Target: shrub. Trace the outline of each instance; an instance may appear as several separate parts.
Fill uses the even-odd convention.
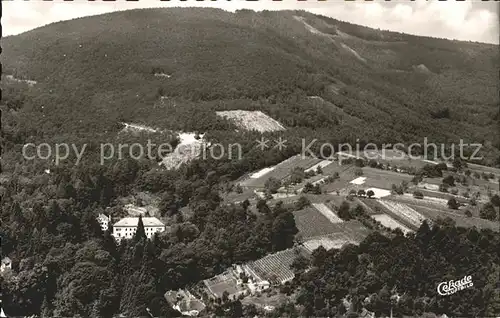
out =
[[[413,191],[413,197],[419,199],[423,199],[424,197],[423,193],[419,191],[415,191],[414,193]]]
[[[492,203],[486,203],[480,211],[480,217],[484,219],[490,220],[492,221],[496,219],[497,215],[497,213]]]
[[[458,209],[460,205],[456,200],[455,198],[452,198],[448,200],[447,204],[450,209],[454,209],[454,210]]]

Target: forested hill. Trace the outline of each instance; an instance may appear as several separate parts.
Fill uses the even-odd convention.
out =
[[[119,131],[118,121],[137,122],[168,129],[203,130],[221,130],[228,125],[215,118],[214,109],[258,109],[266,112],[289,128],[314,129],[319,127],[328,128],[332,136],[354,136],[368,141],[405,142],[426,136],[439,141],[464,139],[469,141],[490,143],[498,148],[498,95],[496,91],[498,60],[498,46],[486,44],[419,37],[399,33],[376,30],[301,11],[257,12],[242,10],[232,13],[217,9],[172,8],[131,10],[55,23],[18,35],[2,39],[3,74],[38,82],[29,89],[20,85],[5,88],[3,104],[15,111],[15,123],[8,123],[6,138],[21,139],[36,135],[56,135]],[[314,104],[308,96],[321,96]],[[168,96],[168,102],[162,102],[161,96]]]

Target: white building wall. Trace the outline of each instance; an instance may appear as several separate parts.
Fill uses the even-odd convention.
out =
[[[129,227],[119,227],[115,226],[113,229],[113,236],[114,236],[116,240],[120,241],[122,239],[132,239],[137,229],[137,226]],[[157,226],[153,226],[155,227],[144,227],[147,239],[151,239],[153,237],[154,233],[158,232],[159,233],[164,231],[166,227]]]

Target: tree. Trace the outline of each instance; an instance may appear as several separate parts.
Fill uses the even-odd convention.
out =
[[[455,180],[453,176],[451,175],[449,175],[443,179],[442,182],[444,184],[450,186],[455,186]]]
[[[295,167],[291,170],[290,175],[290,181],[292,184],[296,184],[300,183],[304,180],[305,176],[305,173],[303,168],[299,167]]]
[[[413,193],[413,197],[419,199],[423,199],[424,197],[423,193],[420,191],[414,191]]]
[[[361,168],[357,167],[355,170],[354,174],[358,177],[363,175],[363,170]]]
[[[440,184],[439,187],[439,191],[442,192],[447,193],[448,191],[448,185],[446,184]]]
[[[143,239],[147,239],[143,222],[142,217],[140,214],[138,222],[137,229],[134,235],[134,239],[135,241],[139,241]]]
[[[372,198],[375,194],[373,190],[368,190],[366,193],[366,194],[368,198]]]
[[[468,217],[472,217],[472,215],[471,211],[467,209],[468,210],[465,210],[464,214]]]
[[[356,167],[360,167],[360,168],[364,167],[365,163],[364,165],[364,160],[362,159],[358,159],[360,158],[354,160],[356,161],[354,162]]]
[[[317,174],[319,175],[323,174],[323,170],[321,166],[319,165],[318,164],[316,171]]]
[[[243,193],[243,189],[240,184],[237,184],[235,188],[236,193],[240,194]]]
[[[361,197],[364,197],[366,195],[366,191],[364,189],[360,189],[359,191],[358,189],[357,195]]]
[[[320,184],[313,185],[313,184],[309,182],[305,184],[303,189],[302,192],[305,193],[317,194],[321,194],[321,189],[319,185]]]
[[[350,206],[348,202],[344,201],[343,201],[340,206],[338,211],[338,215],[341,219],[346,220],[350,220],[351,218],[350,210]]]
[[[455,209],[455,210],[459,208],[460,204],[457,202],[455,198],[450,198],[447,203],[447,206],[451,209]]]
[[[496,219],[497,215],[496,211],[493,205],[489,202],[485,204],[480,211],[480,217],[484,219],[490,220],[492,221]]]
[[[168,216],[172,216],[178,213],[179,211],[180,205],[178,200],[174,193],[168,191],[163,195],[159,204],[159,209],[162,216],[166,215]]]
[[[245,199],[242,203],[241,201],[241,205],[244,210],[247,210],[250,205],[250,203],[248,199]]]
[[[357,195],[357,193],[355,189],[351,189],[349,192],[348,197],[352,197]]]
[[[497,207],[500,207],[500,196],[497,194],[496,194],[492,196],[490,200],[491,204]]]
[[[462,160],[461,158],[457,157],[455,157],[452,163],[453,167],[458,171],[460,171],[465,167],[467,167],[467,163]]]
[[[472,206],[476,206],[477,204],[477,199],[475,197],[471,197],[469,200],[469,204]]]
[[[265,182],[265,186],[266,192],[273,194],[276,193],[281,186],[281,182],[277,179],[273,177],[271,177]]]
[[[299,210],[300,210],[310,205],[311,204],[310,200],[306,197],[304,196],[300,196],[296,203],[296,209]]]

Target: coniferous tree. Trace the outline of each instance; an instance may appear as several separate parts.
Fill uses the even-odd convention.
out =
[[[143,223],[142,216],[139,216],[138,225],[137,224],[137,229],[134,235],[134,239],[135,241],[139,241],[142,239],[146,239],[147,237],[145,231],[144,225]]]

